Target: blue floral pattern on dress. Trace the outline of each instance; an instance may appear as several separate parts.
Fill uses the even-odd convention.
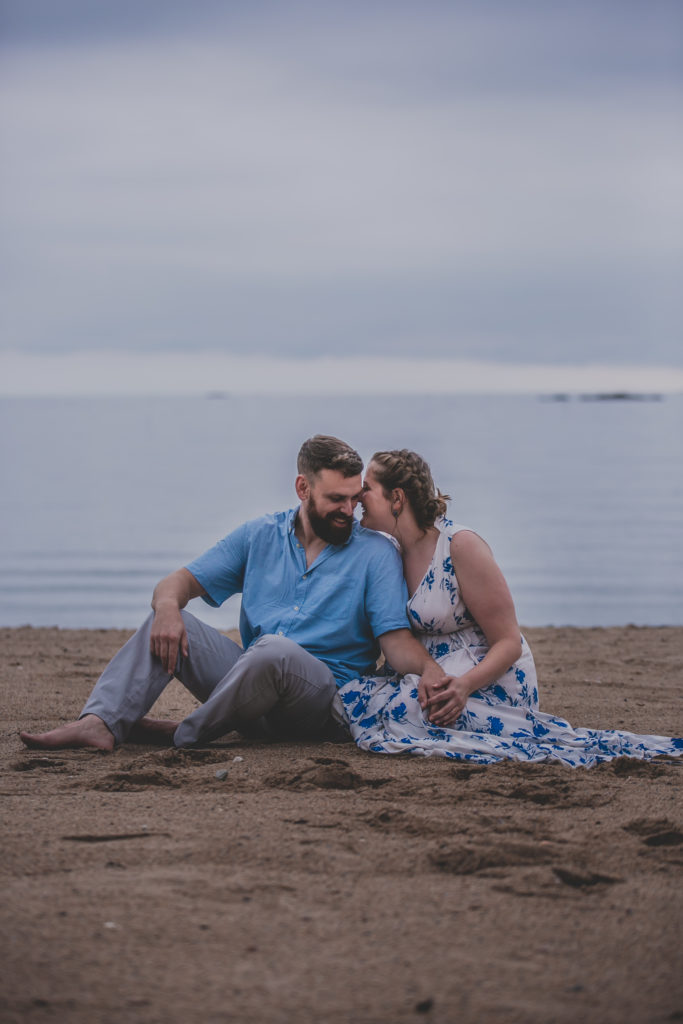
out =
[[[379,753],[406,753],[419,756],[440,756],[484,765],[504,760],[533,761],[556,760],[570,766],[589,766],[623,756],[648,760],[660,754],[677,755],[683,754],[683,739],[608,730],[574,729],[566,720],[540,712],[535,665],[526,640],[522,637],[522,654],[515,664],[491,685],[471,695],[461,716],[451,728],[436,727],[424,715],[418,701],[418,676],[401,677],[387,670],[381,675],[353,680],[339,688],[334,704],[335,715],[346,724],[359,747]],[[450,557],[450,539],[461,527],[444,518],[436,522],[440,535],[429,569],[407,605],[413,629],[428,652],[451,675],[461,675],[483,660],[488,650],[487,640],[463,602]]]

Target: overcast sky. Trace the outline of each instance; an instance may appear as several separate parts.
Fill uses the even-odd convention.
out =
[[[37,353],[108,350],[209,350],[238,355],[407,355],[544,363],[604,362],[683,366],[683,101],[683,8],[677,0],[522,2],[511,0],[275,3],[206,0],[2,0],[0,55],[2,308],[1,349]]]

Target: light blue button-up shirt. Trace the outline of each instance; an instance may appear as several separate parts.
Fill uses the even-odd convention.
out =
[[[349,540],[343,545],[327,545],[312,565],[307,568],[305,553],[294,532],[297,508],[248,521],[186,566],[205,590],[207,603],[217,607],[235,593],[242,593],[240,632],[245,649],[262,634],[286,635],[328,666],[339,684],[373,671],[379,654],[378,636],[393,630],[410,628],[406,610],[408,596],[398,552],[388,539],[355,523]]]

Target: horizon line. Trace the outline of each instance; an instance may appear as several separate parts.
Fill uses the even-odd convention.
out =
[[[287,358],[263,355],[244,356],[203,350],[194,353],[163,350],[152,352],[66,352],[58,354],[26,353],[9,350],[0,352],[0,397],[230,397],[264,395],[288,397],[316,394],[322,397],[380,395],[386,392],[405,395],[491,394],[568,396],[595,395],[667,395],[683,393],[683,367],[595,363],[568,364],[522,363],[451,358],[413,358],[369,355],[342,357],[323,356]]]

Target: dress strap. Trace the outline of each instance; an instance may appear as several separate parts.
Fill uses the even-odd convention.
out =
[[[449,542],[456,533],[463,531],[477,532],[467,525],[454,523],[453,521],[444,516],[442,516],[435,521],[435,525],[439,531],[447,536]]]

